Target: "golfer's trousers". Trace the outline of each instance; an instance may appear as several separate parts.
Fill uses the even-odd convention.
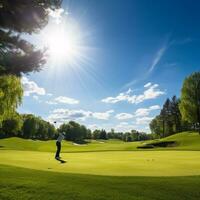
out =
[[[57,149],[55,157],[60,157],[61,145],[61,144],[58,140],[56,143]]]

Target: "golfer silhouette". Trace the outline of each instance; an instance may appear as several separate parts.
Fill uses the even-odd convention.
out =
[[[61,161],[62,163],[63,159],[62,161],[60,155],[61,147],[61,143],[62,141],[65,137],[65,133],[59,133],[59,135],[56,141],[57,151],[56,152],[55,159]]]

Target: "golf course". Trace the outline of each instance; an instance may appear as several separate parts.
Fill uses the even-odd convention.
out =
[[[0,200],[200,200],[200,61],[199,56],[200,44],[200,1],[178,0],[156,1],[138,0],[5,0],[0,1]]]
[[[61,158],[67,162],[63,164],[54,159],[55,141],[49,141],[27,140],[14,137],[0,140],[0,182],[1,186],[0,191],[0,199],[84,199],[145,199],[155,199],[197,199],[200,195],[199,189],[200,185],[200,137],[198,133],[194,132],[182,132],[160,140],[140,142],[126,142],[115,140],[110,140],[106,141],[100,140],[91,140],[88,144],[80,145],[70,142],[63,142]],[[157,147],[149,149],[136,148],[139,146],[168,141],[173,141],[176,145],[165,147]],[[16,192],[19,195],[15,196]]]

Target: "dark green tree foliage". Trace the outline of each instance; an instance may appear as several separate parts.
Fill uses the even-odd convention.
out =
[[[126,142],[142,141],[146,140],[153,139],[151,134],[147,134],[143,132],[139,132],[135,130],[131,130],[131,132],[127,132],[123,134],[122,140]]]
[[[54,10],[60,8],[61,2],[60,0],[0,0],[0,75],[7,74],[13,74],[18,76],[22,73],[28,73],[34,71],[40,71],[41,67],[45,62],[44,54],[45,50],[39,50],[35,49],[33,45],[26,41],[20,38],[22,33],[26,33],[30,34],[38,32],[48,23],[49,15],[49,10]]]
[[[157,116],[150,122],[149,127],[150,125],[150,129],[152,133],[160,136],[162,131],[162,128],[163,124],[161,124],[161,117],[159,116]]]
[[[2,125],[1,130],[2,134],[1,137],[5,137],[18,136],[21,134],[21,131],[23,123],[22,117],[19,114],[15,113],[12,117],[7,119],[2,122]]]
[[[183,131],[191,130],[191,124],[182,119],[181,113],[179,107],[180,103],[180,99],[176,99],[178,98],[175,96],[173,96],[172,99],[167,99],[164,104],[162,109],[161,110],[160,115],[156,116],[151,122],[149,125],[152,133],[157,135],[162,138],[178,132]]]
[[[39,117],[37,117],[31,114],[27,115],[23,115],[23,121],[22,134],[21,136],[25,138],[38,139],[42,140],[53,139],[55,138],[56,131],[54,126],[48,122],[47,122]]]
[[[103,128],[100,132],[100,138],[98,139],[107,140],[107,134],[105,130]]]
[[[198,128],[200,134],[200,72],[195,72],[197,73],[194,73],[185,79],[183,85],[181,92],[181,98],[180,109],[183,119],[190,123],[192,123],[194,124],[196,129]]]
[[[86,139],[92,139],[92,131],[89,129],[87,129]]]
[[[92,138],[95,140],[100,139],[100,135],[101,131],[97,129],[93,131]]]
[[[123,134],[123,141],[127,142],[131,142],[132,140],[131,133],[127,132]]]
[[[110,129],[112,130],[107,133],[107,138],[110,139],[117,139],[122,140],[123,138],[123,133],[121,132],[115,132],[115,130],[114,129]]]
[[[178,98],[175,96],[173,96],[171,102],[171,109],[172,119],[174,122],[174,126],[173,128],[174,132],[180,132],[182,130],[181,126],[182,120],[181,113],[179,107],[180,103],[180,99],[176,99]]]
[[[87,129],[84,125],[80,125],[80,124],[73,121],[69,121],[71,122],[65,123],[63,124],[59,127],[58,132],[64,132],[65,134],[65,139],[71,141],[75,142],[80,143],[84,142],[84,139],[88,138],[87,137],[88,130]]]
[[[107,134],[107,132],[103,129],[99,130],[98,129],[94,130],[92,135],[94,136],[92,138],[96,140],[99,139],[103,140],[107,140],[108,139]]]

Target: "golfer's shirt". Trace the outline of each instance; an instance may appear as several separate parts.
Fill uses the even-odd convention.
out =
[[[57,139],[58,142],[60,142],[64,139],[64,135],[61,133],[60,133],[58,138]]]

